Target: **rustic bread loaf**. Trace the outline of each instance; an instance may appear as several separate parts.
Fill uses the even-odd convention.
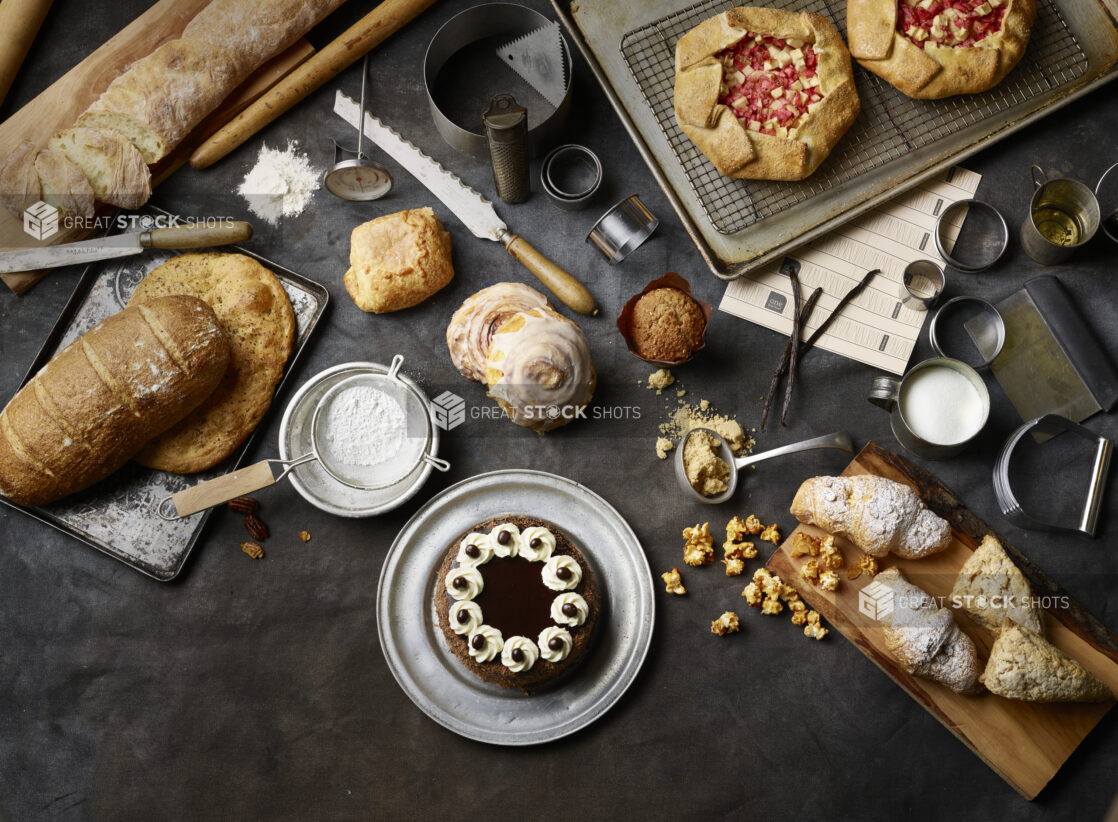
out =
[[[36,148],[32,141],[24,139],[0,163],[0,200],[14,216],[21,217],[24,210],[42,198],[40,180],[35,168]]]
[[[223,377],[229,361],[229,343],[212,309],[203,301],[187,296],[171,296],[125,310],[108,318],[57,354],[0,412],[0,492],[20,505],[44,505],[90,486],[117,470],[147,442],[176,423],[208,397]]]
[[[97,200],[126,209],[139,208],[151,195],[150,173],[139,150],[124,136],[114,131],[82,127],[74,127],[55,134],[48,142],[48,148],[59,152],[81,168],[92,187]]]
[[[285,49],[341,4],[344,0],[213,0],[186,25],[182,37],[203,41],[232,51],[254,69]]]
[[[95,196],[91,185],[83,171],[63,154],[46,148],[37,154],[34,160],[34,167],[38,175],[41,188],[41,199],[60,210],[64,214],[83,218],[93,217]]]
[[[184,38],[166,43],[119,75],[77,121],[78,126],[114,131],[126,137],[139,151],[145,163],[153,164],[165,157],[198,124],[215,109],[258,63],[222,46],[200,40]]]

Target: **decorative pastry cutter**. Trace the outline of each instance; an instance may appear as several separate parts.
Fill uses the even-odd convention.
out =
[[[569,86],[565,45],[558,22],[552,22],[517,39],[497,50],[497,55],[530,85],[554,106],[558,108],[562,105]]]
[[[1080,533],[1094,537],[1108,475],[1113,446],[1111,441],[1064,417],[1054,414],[1047,414],[1025,423],[1012,434],[1003,447],[995,464],[993,475],[994,488],[1003,514],[1013,523],[1023,528],[1053,532]],[[1077,526],[1070,526],[1044,521],[1025,512],[1013,493],[1010,477],[1010,471],[1013,454],[1019,443],[1030,433],[1039,438],[1049,439],[1063,433],[1072,434],[1096,443],[1096,449],[1088,485],[1086,502]]]

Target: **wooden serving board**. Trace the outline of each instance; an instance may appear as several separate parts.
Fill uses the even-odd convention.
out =
[[[13,147],[26,138],[41,146],[58,130],[69,127],[123,70],[164,43],[180,36],[187,23],[210,0],[160,0],[148,10],[0,125],[0,146]],[[184,164],[194,148],[312,54],[314,50],[306,40],[302,39],[256,71],[170,155],[153,168],[153,186]],[[62,230],[47,240],[37,241],[24,232],[21,220],[0,207],[0,249],[23,248],[52,245],[84,239],[94,232],[78,229]],[[22,294],[43,276],[43,271],[0,275],[15,293]],[[98,204],[98,215],[110,214],[113,210]],[[37,47],[50,47],[48,42]]]
[[[1028,800],[1034,799],[1096,724],[1115,703],[1031,703],[1009,700],[986,692],[976,697],[959,695],[942,685],[907,674],[885,648],[882,627],[859,609],[859,593],[873,581],[864,575],[852,581],[841,571],[838,591],[829,594],[799,578],[799,569],[808,557],[790,557],[793,535],[801,530],[818,537],[826,533],[813,526],[799,525],[772,556],[766,567],[798,590],[802,598]],[[872,474],[913,486],[929,508],[950,523],[954,541],[946,551],[922,560],[906,560],[891,556],[879,560],[880,569],[896,566],[911,580],[946,605],[959,569],[988,533],[996,537],[1031,583],[1035,595],[1049,604],[1046,618],[1047,638],[1118,693],[1118,636],[1103,625],[1021,553],[969,511],[955,495],[935,477],[901,457],[870,442],[843,472],[844,476]],[[975,642],[983,664],[996,636],[978,625],[963,612],[955,610],[955,621]],[[836,537],[847,567],[856,565],[864,554],[846,539]]]

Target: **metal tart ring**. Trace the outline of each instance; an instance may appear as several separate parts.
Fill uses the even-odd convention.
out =
[[[1006,340],[1006,329],[1003,317],[995,306],[983,299],[964,295],[952,298],[939,307],[932,316],[929,326],[929,341],[936,354],[942,357],[957,359],[975,369],[989,366],[1001,352]],[[944,313],[963,302],[968,302],[976,304],[982,308],[984,313],[992,319],[996,334],[996,341],[993,352],[983,361],[977,364],[969,363],[945,351],[938,340],[938,324]]]
[[[1001,259],[1007,249],[1009,240],[1009,230],[1004,216],[992,205],[984,201],[976,199],[966,199],[953,202],[942,211],[937,221],[933,235],[936,249],[949,266],[963,273],[978,273],[988,269]],[[989,260],[978,263],[965,263],[960,261],[946,251],[942,236],[946,218],[953,212],[962,207],[978,207],[987,210],[996,216],[1001,228],[1001,236],[1000,247],[995,255]]]

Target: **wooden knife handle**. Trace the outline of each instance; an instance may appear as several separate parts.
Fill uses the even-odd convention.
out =
[[[0,41],[0,103],[2,103],[29,50],[32,43],[52,3],[52,0],[0,0],[0,31],[4,34]]]
[[[358,60],[433,4],[436,0],[384,0],[377,7],[316,54],[281,80],[270,90],[212,136],[191,155],[190,166],[199,169],[206,168],[221,159],[278,117]]]
[[[148,247],[170,249],[205,248],[245,242],[253,237],[253,229],[250,223],[243,221],[227,221],[216,225],[199,224],[176,226],[155,229],[150,232],[147,240],[144,244]]]
[[[535,276],[562,302],[576,312],[586,315],[597,315],[599,310],[593,297],[585,286],[566,271],[554,263],[521,237],[510,233],[505,239],[505,244],[509,254],[528,269]]]
[[[270,462],[265,460],[221,477],[201,483],[171,496],[171,500],[179,517],[184,517],[273,485],[276,481]]]

